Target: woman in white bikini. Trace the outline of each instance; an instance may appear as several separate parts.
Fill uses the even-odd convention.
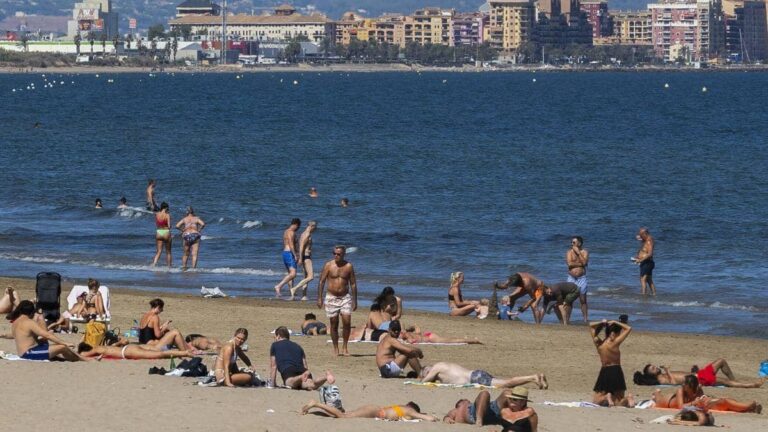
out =
[[[243,328],[238,328],[235,332],[233,339],[225,343],[221,349],[215,363],[215,369],[214,371],[217,384],[229,387],[242,386],[251,386],[254,382],[255,377],[251,369],[251,361],[242,349],[243,344],[247,341],[248,335],[247,329]],[[239,357],[246,365],[248,368],[242,371],[237,368],[237,361]]]

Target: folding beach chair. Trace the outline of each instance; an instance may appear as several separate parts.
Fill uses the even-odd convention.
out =
[[[54,272],[39,272],[36,278],[36,287],[37,309],[41,309],[44,318],[47,322],[58,321],[60,314],[61,275]]]

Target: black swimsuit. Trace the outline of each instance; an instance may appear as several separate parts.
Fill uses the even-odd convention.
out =
[[[153,340],[158,340],[155,336],[154,329],[151,329],[153,328],[147,326],[147,327],[142,328],[139,330],[139,334],[138,336],[140,345],[141,344],[145,344]]]

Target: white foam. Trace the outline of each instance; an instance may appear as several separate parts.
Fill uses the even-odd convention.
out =
[[[202,235],[200,239],[203,240],[210,240],[216,238],[211,236]]]
[[[256,220],[252,221],[247,221],[243,223],[242,228],[246,229],[255,227],[258,228],[262,227],[263,225],[262,221]]]
[[[351,247],[349,247],[346,249],[346,253],[354,253],[358,251],[358,248],[353,246]]]

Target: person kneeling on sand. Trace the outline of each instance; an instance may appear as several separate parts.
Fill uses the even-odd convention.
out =
[[[419,359],[423,357],[423,353],[419,348],[406,346],[398,340],[401,330],[401,325],[399,320],[394,320],[390,324],[388,333],[382,336],[377,347],[376,358],[376,363],[382,378],[395,378],[399,377],[402,370],[407,364],[411,367],[417,376],[421,369]]]
[[[421,382],[434,382],[439,381],[445,384],[465,385],[470,384],[478,384],[489,387],[508,388],[516,387],[529,383],[535,383],[539,389],[548,389],[548,384],[545,375],[541,374],[509,378],[495,378],[487,372],[483,370],[470,370],[454,363],[444,362],[439,362],[429,366],[423,366],[420,374]]]
[[[28,300],[24,300],[6,317],[11,323],[12,334],[15,340],[18,354],[22,359],[42,361],[47,360],[85,361],[92,360],[81,356],[70,349],[75,345],[65,343],[57,338],[46,329],[33,319],[35,312],[35,304]]]
[[[534,408],[527,407],[528,397],[528,389],[521,387],[504,390],[497,399],[492,402],[490,393],[484,390],[480,392],[473,403],[466,399],[459,400],[453,409],[443,418],[443,422],[451,424],[473,424],[478,426],[495,425],[503,425],[505,431],[526,431],[537,432],[538,418]]]
[[[634,407],[634,400],[631,394],[625,396],[626,385],[621,363],[620,346],[631,332],[631,327],[622,322],[602,320],[604,321],[590,323],[590,332],[602,365],[595,385],[593,389],[594,393],[593,400],[595,404],[612,407],[616,405],[628,407]],[[605,336],[602,340],[598,335],[604,328]]]
[[[251,368],[252,366],[251,361],[242,349],[243,344],[247,341],[248,335],[248,330],[244,328],[238,328],[235,332],[233,339],[224,344],[220,351],[216,360],[214,372],[217,384],[230,387],[241,386],[250,386],[256,384],[255,376]],[[239,358],[246,364],[247,368],[241,371],[237,366],[237,358]]]
[[[77,348],[78,353],[84,357],[95,357],[99,359],[106,357],[114,359],[137,360],[147,360],[166,359],[174,357],[190,357],[193,355],[187,351],[174,350],[162,351],[153,351],[142,348],[138,345],[126,345],[121,347],[111,346],[92,346],[82,341]]]
[[[320,387],[326,383],[331,384],[335,383],[335,378],[330,371],[326,371],[325,376],[315,379],[309,371],[305,354],[301,346],[289,340],[290,336],[290,332],[284,325],[275,329],[275,342],[271,345],[270,352],[270,376],[273,386],[276,381],[277,372],[279,371],[283,380],[285,386],[295,390],[314,390]]]
[[[314,408],[334,418],[374,418],[384,420],[396,421],[401,420],[424,420],[434,422],[440,421],[437,417],[421,413],[420,408],[415,402],[409,402],[404,405],[395,405],[383,407],[371,405],[367,405],[348,412],[344,412],[332,406],[322,404],[314,400],[312,400],[302,408],[302,415],[308,414],[310,410]]]

